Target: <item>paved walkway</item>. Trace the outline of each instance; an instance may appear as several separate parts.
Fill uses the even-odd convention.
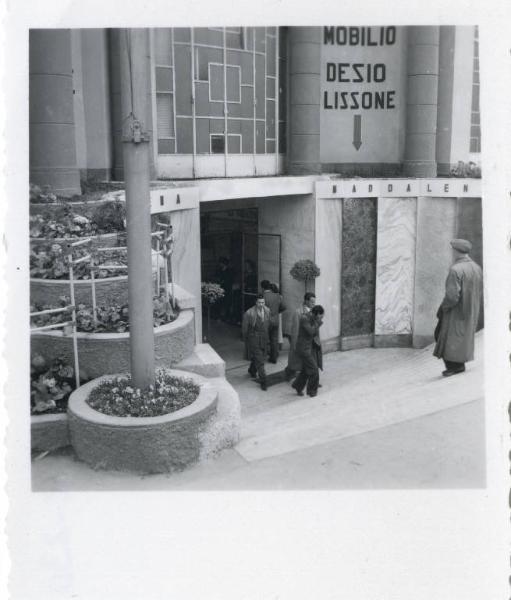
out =
[[[483,375],[483,333],[476,338],[476,361],[469,363],[466,374],[449,378],[441,378],[442,362],[432,357],[431,348],[416,350],[408,348],[371,349],[326,354],[321,392],[316,398],[298,397],[288,383],[273,384],[266,393],[247,376],[246,365],[230,369],[226,376],[239,393],[242,407],[242,429],[240,442],[235,448],[224,452],[216,459],[196,466],[182,473],[141,477],[131,474],[93,471],[76,460],[69,450],[53,453],[32,463],[33,490],[179,489],[320,489],[466,487],[484,487],[485,481]],[[269,373],[281,370],[285,363],[284,355],[277,365],[269,365]]]

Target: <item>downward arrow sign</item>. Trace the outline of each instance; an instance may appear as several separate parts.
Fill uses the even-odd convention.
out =
[[[356,150],[358,151],[362,144],[361,137],[361,115],[354,115],[353,134],[353,144]]]

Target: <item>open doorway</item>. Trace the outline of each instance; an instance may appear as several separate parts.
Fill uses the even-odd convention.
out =
[[[224,288],[225,296],[210,307],[208,320],[207,307],[203,305],[203,336],[226,362],[227,368],[233,368],[244,363],[244,348],[241,336],[241,323],[244,312],[255,304],[261,279],[267,279],[280,285],[281,275],[281,235],[260,233],[258,229],[258,208],[223,208],[220,202],[214,206],[201,206],[201,281],[206,282],[216,282]]]

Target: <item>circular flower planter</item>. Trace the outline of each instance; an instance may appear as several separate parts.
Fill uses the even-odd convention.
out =
[[[30,301],[32,304],[53,305],[60,305],[60,296],[70,296],[70,285],[69,280],[63,279],[56,280],[51,279],[30,278]],[[105,305],[119,304],[122,305],[128,303],[128,276],[119,276],[99,279],[95,279],[96,301],[98,306]],[[92,304],[92,285],[90,280],[75,280],[74,284],[75,300],[76,304]]]
[[[91,408],[86,401],[93,389],[104,381],[111,379],[111,375],[98,378],[81,387],[71,394],[68,406],[68,420],[71,443],[78,457],[92,467],[143,473],[156,473],[178,471],[196,462],[201,458],[201,442],[202,434],[210,421],[214,420],[218,398],[218,393],[211,382],[195,374],[169,369],[169,374],[191,379],[201,386],[198,398],[190,405],[172,413],[156,417],[116,417],[103,414]]]
[[[86,374],[88,378],[92,378],[107,374],[126,372],[130,371],[130,351],[129,332],[124,333],[78,333],[77,337],[80,372]],[[175,321],[161,326],[154,329],[155,349],[155,362],[157,367],[168,367],[181,361],[193,352],[195,334],[193,309],[181,310]],[[31,337],[31,352],[40,354],[49,362],[59,357],[63,358],[68,364],[74,364],[72,336],[57,330],[51,330],[38,333],[33,333]]]

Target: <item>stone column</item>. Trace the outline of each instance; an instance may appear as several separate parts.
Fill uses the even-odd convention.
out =
[[[438,92],[439,56],[439,39],[440,35],[438,26],[414,26],[409,28],[408,35],[406,136],[404,164],[404,175],[414,177],[436,177],[437,173],[436,154],[436,144]]]
[[[81,193],[79,170],[76,163],[76,148],[73,95],[73,81],[71,51],[71,31],[65,29],[43,30],[30,30],[29,39],[29,123],[30,181],[39,185],[49,185],[54,192],[60,195],[68,196]]]
[[[437,171],[439,176],[449,175],[451,164],[451,151],[452,129],[454,73],[455,33],[456,28],[453,26],[440,26],[439,62],[438,103],[436,150]]]
[[[289,123],[290,133],[289,164],[288,168],[291,174],[315,174],[321,172],[320,151],[320,84],[321,52],[321,27],[290,27],[290,116]]]

